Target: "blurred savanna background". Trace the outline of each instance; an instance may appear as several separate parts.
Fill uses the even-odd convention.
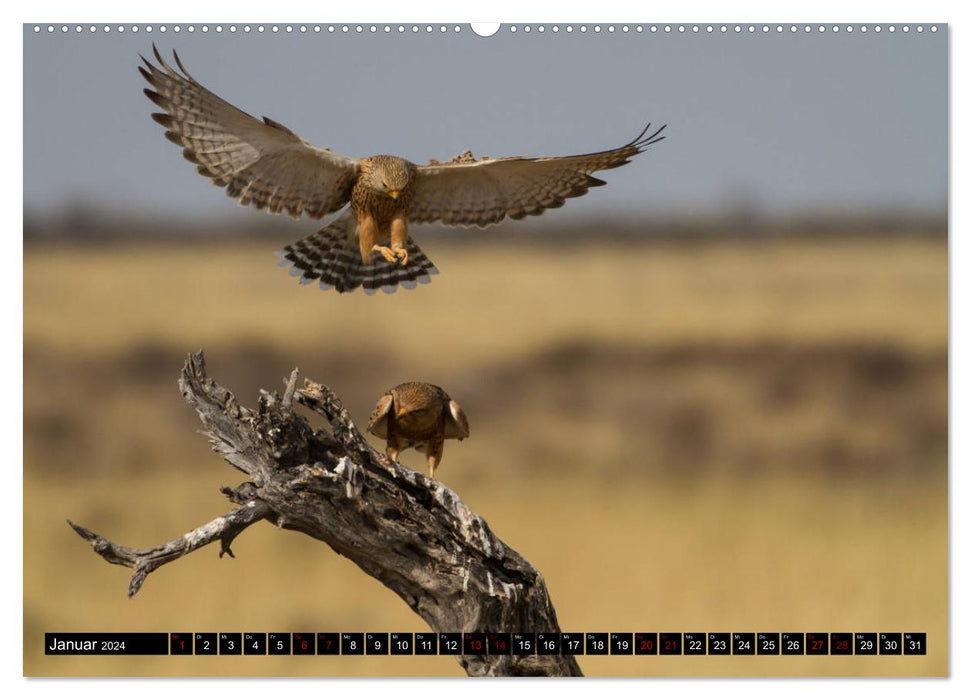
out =
[[[422,227],[412,232],[442,273],[416,290],[370,297],[304,288],[275,265],[274,251],[318,226],[240,209],[191,171],[149,118],[132,57],[147,50],[144,36],[36,36],[25,26],[24,427],[24,674],[33,676],[116,675],[463,675],[451,657],[45,657],[44,631],[424,631],[425,625],[399,598],[320,542],[262,523],[245,530],[226,559],[212,546],[159,569],[131,601],[125,596],[130,570],[105,564],[64,522],[67,517],[119,543],[145,548],[171,539],[232,508],[217,489],[241,480],[209,447],[175,383],[187,353],[204,348],[211,375],[252,407],[260,389],[280,390],[290,369],[331,386],[362,425],[380,393],[404,380],[438,383],[463,405],[471,423],[470,440],[447,443],[439,477],[544,575],[563,631],[927,632],[926,657],[582,657],[587,675],[632,676],[946,675],[948,671],[946,36],[708,38],[626,36],[471,36],[165,37],[201,82],[244,109],[274,117],[316,144],[359,155],[385,150],[422,162],[473,146],[477,155],[560,154],[617,145],[632,112],[668,122],[668,138],[622,169],[603,174],[609,184],[540,217],[479,232]],[[368,76],[384,51],[445,81],[453,70],[471,76],[462,100],[426,91],[410,98],[405,122],[381,127],[380,102],[352,96],[315,113],[319,96],[295,97],[274,69],[331,58],[359,45],[376,50],[347,68]],[[621,72],[659,63],[672,68],[625,98]],[[513,105],[479,97],[500,84],[517,96]],[[515,85],[536,75],[549,77],[527,100]],[[546,70],[555,59],[574,69],[567,84]],[[102,78],[78,85],[59,61]],[[837,115],[820,133],[806,127],[824,114]],[[405,452],[405,465],[424,470],[422,455]],[[70,100],[76,109],[53,111],[56,100]],[[593,96],[577,105],[578,85]]]

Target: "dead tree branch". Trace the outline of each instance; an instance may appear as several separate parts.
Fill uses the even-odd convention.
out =
[[[214,450],[250,479],[234,489],[222,489],[230,500],[242,506],[163,545],[142,551],[117,545],[79,525],[67,521],[108,562],[134,568],[128,594],[133,597],[151,571],[219,539],[222,553],[232,554],[230,544],[245,528],[262,519],[323,541],[396,593],[436,632],[557,632],[560,628],[541,573],[495,536],[482,518],[470,510],[449,487],[389,460],[362,437],[341,402],[327,387],[308,381],[297,390],[297,369],[291,373],[283,395],[262,391],[256,411],[240,406],[233,394],[208,377],[202,351],[187,360],[179,382],[184,399],[197,411]],[[574,656],[503,656],[457,656],[468,675],[582,675]],[[306,418],[293,412],[294,401],[324,418],[327,427],[315,431]]]

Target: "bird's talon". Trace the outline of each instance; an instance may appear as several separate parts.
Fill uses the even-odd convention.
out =
[[[387,262],[395,263],[397,259],[396,253],[392,249],[385,246],[377,245],[372,246],[372,252],[377,252],[381,254]]]
[[[394,251],[399,261],[402,266],[407,266],[408,260],[408,254],[406,249],[402,248],[394,248]]]

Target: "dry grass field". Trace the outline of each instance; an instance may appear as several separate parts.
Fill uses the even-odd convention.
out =
[[[439,383],[463,404],[471,422],[471,439],[447,444],[439,477],[490,523],[497,534],[544,573],[563,631],[927,631],[926,657],[582,657],[586,675],[658,676],[947,675],[947,249],[944,237],[831,237],[554,246],[551,242],[423,245],[442,273],[430,286],[389,296],[337,295],[299,286],[273,263],[279,241],[26,246],[24,265],[24,671],[26,675],[463,675],[452,657],[235,657],[56,658],[42,655],[44,631],[422,631],[426,626],[396,596],[318,541],[258,523],[234,543],[235,560],[207,548],[154,573],[134,600],[125,598],[129,570],[104,564],[63,522],[68,517],[124,545],[159,544],[229,509],[217,488],[238,483],[240,475],[210,451],[175,383],[186,353],[204,347],[211,374],[251,406],[260,388],[277,389],[291,369],[332,386],[361,424],[384,389],[414,378]],[[422,457],[408,451],[404,463],[422,469]]]

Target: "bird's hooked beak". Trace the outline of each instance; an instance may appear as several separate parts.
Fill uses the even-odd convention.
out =
[[[401,408],[396,411],[396,417],[400,418],[408,414],[408,410],[404,408]]]
[[[397,201],[399,198],[401,193],[400,190],[389,190],[387,193],[392,199]]]

